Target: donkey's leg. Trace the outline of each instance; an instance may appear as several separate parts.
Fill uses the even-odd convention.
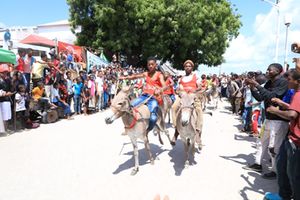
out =
[[[188,141],[184,141],[184,145],[185,157],[185,166],[183,167],[188,168],[189,166],[189,153],[188,149],[189,151],[189,146]]]
[[[133,146],[134,154],[135,166],[131,173],[131,175],[135,175],[139,170],[139,165],[138,152],[137,139],[135,138],[130,138]]]
[[[147,153],[149,158],[149,159],[152,165],[154,164],[154,159],[151,152],[150,147],[149,140],[147,136],[146,135],[144,139],[145,149]]]

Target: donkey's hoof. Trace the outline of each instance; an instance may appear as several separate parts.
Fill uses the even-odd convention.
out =
[[[155,163],[153,159],[150,161],[151,166],[152,165],[156,164]]]
[[[185,161],[184,169],[190,168],[188,167],[190,166],[188,160],[186,163]]]
[[[134,168],[131,172],[131,176],[133,176],[137,174],[139,170],[137,167],[135,170]]]
[[[171,141],[170,143],[173,147],[177,144],[176,143],[175,141]]]

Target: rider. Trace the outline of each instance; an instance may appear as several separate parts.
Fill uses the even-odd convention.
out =
[[[192,92],[193,93],[199,91],[197,90],[201,88],[201,83],[199,79],[197,78],[196,74],[192,72],[194,68],[194,63],[190,60],[186,60],[183,65],[186,75],[182,77],[179,81],[179,91],[183,91],[188,93]],[[198,145],[202,145],[201,144],[200,136],[202,127],[201,129],[202,114],[201,116],[202,109],[201,102],[199,98],[195,98],[194,106],[197,114],[196,130],[197,132],[196,137],[196,141]],[[175,143],[179,134],[176,128],[176,113],[179,108],[180,104],[180,99],[178,98],[173,105],[173,123],[175,127],[175,131],[174,136],[171,143],[173,145],[175,145]]]
[[[143,94],[139,97],[137,98],[131,103],[133,107],[137,106],[142,103],[146,101],[147,101],[147,105],[150,112],[150,114],[149,125],[147,130],[150,131],[153,129],[157,121],[158,109],[159,104],[158,101],[161,101],[160,94],[164,91],[165,87],[165,83],[163,75],[158,71],[156,70],[157,66],[156,59],[153,57],[151,57],[147,59],[147,64],[148,72],[145,72],[141,74],[134,74],[130,76],[124,77],[120,77],[121,80],[128,79],[128,80],[132,80],[141,78],[145,78],[145,86],[143,89]]]
[[[164,71],[164,78],[166,86],[167,87],[166,90],[164,90],[163,94],[168,95],[169,95],[169,96],[172,101],[173,104],[175,101],[174,83],[174,82],[171,76],[170,77],[170,73],[166,71],[165,73]]]
[[[201,87],[202,91],[206,91],[208,88],[208,82],[206,78],[206,76],[207,75],[203,74],[201,76],[202,81],[201,79]]]

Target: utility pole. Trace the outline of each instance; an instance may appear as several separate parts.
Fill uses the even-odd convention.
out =
[[[279,46],[279,42],[280,26],[280,8],[279,6],[280,0],[275,0],[275,2],[274,2],[270,0],[261,0],[270,4],[277,9],[277,25],[276,29],[277,27],[276,34],[276,44],[275,57],[274,59],[277,64],[278,62],[278,58]]]

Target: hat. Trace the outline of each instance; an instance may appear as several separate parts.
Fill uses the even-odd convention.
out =
[[[189,63],[190,64],[191,64],[194,69],[194,65],[193,61],[189,60],[186,60],[183,65],[185,68],[185,65]]]

